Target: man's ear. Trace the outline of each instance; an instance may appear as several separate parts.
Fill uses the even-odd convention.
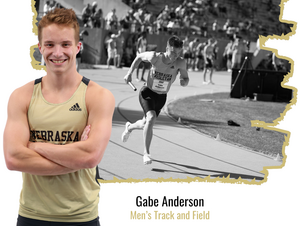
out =
[[[42,54],[41,49],[42,48],[39,42],[38,44],[38,48],[41,54]]]
[[[79,41],[77,45],[77,55],[81,49],[82,44],[83,43]]]

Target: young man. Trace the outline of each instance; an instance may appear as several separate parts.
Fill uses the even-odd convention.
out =
[[[125,130],[122,135],[122,141],[125,142],[127,141],[131,132],[136,129],[143,129],[144,143],[144,153],[143,160],[144,164],[151,164],[152,162],[150,155],[150,146],[153,134],[153,127],[158,116],[166,101],[168,92],[172,84],[175,80],[179,71],[180,77],[180,82],[181,86],[187,86],[189,81],[185,60],[181,56],[183,42],[178,37],[172,36],[167,43],[166,52],[157,53],[155,52],[145,52],[138,55],[133,62],[127,74],[124,78],[126,83],[131,82],[132,80],[132,73],[138,66],[141,61],[147,61],[151,63],[152,67],[151,67],[149,76],[145,85],[140,91],[139,96],[139,100],[144,112],[144,118],[133,123],[127,122],[125,126]]]
[[[213,70],[214,64],[214,46],[213,41],[212,39],[208,39],[208,43],[204,48],[203,52],[204,64],[203,80],[203,84],[214,84],[212,81]],[[206,81],[206,75],[209,70],[209,81]]]
[[[190,59],[190,66],[189,70],[194,71],[195,69],[196,55],[197,51],[197,47],[199,43],[199,39],[197,38],[196,38],[189,43]]]
[[[108,54],[107,61],[107,69],[110,69],[111,60],[113,60],[113,65],[116,66],[116,36],[115,34],[111,34],[109,39],[108,39],[106,43],[107,43],[107,56]]]
[[[8,116],[4,134],[4,152],[7,169],[23,172],[23,186],[20,198],[19,216],[17,226],[40,225],[79,225],[94,226],[99,225],[98,212],[99,192],[100,188],[97,178],[99,178],[97,167],[103,156],[110,137],[114,107],[114,98],[111,92],[82,76],[76,70],[76,54],[80,51],[79,32],[79,27],[76,16],[73,10],[55,9],[43,17],[39,23],[38,29],[39,49],[46,62],[47,73],[44,77],[28,83],[14,91],[11,95],[8,105]]]
[[[120,30],[119,30],[117,35],[116,36],[116,53],[115,60],[116,64],[115,62],[117,68],[121,68],[121,66],[123,55],[123,51],[125,40],[125,38],[123,34],[123,29],[122,29]]]
[[[84,40],[84,36],[88,36],[90,34],[85,30],[84,30],[80,33],[79,38],[79,42],[81,42],[81,46],[80,50],[76,56],[76,69],[79,74],[79,72],[82,59],[82,54],[84,50],[84,46],[83,42]]]
[[[240,36],[236,36],[234,42],[232,46],[232,69],[240,69],[242,65],[242,56],[246,53],[247,49],[246,45],[245,44]]]

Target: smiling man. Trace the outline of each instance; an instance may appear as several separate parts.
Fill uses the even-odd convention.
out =
[[[42,54],[46,64],[47,74],[43,77],[29,83],[15,90],[11,95],[8,105],[8,116],[4,134],[4,152],[7,169],[23,172],[23,186],[20,198],[19,216],[16,226],[45,225],[74,225],[99,226],[98,211],[99,194],[100,186],[98,180],[98,166],[103,156],[110,137],[112,122],[112,117],[115,105],[114,98],[111,92],[79,74],[76,69],[76,54],[80,51],[79,32],[79,27],[76,16],[73,10],[55,9],[42,18],[38,27],[39,49]]]
[[[179,72],[180,75],[180,86],[187,86],[189,82],[189,78],[187,73],[185,60],[180,56],[182,52],[183,42],[176,36],[172,36],[167,42],[166,51],[158,53],[153,51],[150,51],[138,54],[131,66],[128,72],[124,78],[126,83],[131,82],[132,80],[132,73],[138,66],[141,61],[150,62],[152,66],[145,86],[141,88],[139,95],[139,100],[144,112],[144,117],[134,123],[127,122],[125,125],[125,130],[123,133],[121,138],[123,142],[127,141],[132,131],[136,129],[143,129],[144,145],[144,151],[143,160],[144,164],[151,164],[152,162],[150,155],[150,146],[153,134],[153,127],[158,116],[161,110],[166,103],[167,95]]]

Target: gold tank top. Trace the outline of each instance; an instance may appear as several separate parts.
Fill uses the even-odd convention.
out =
[[[24,217],[45,221],[64,222],[85,222],[97,218],[100,186],[97,181],[98,175],[97,171],[98,167],[90,169],[81,169],[76,172],[63,175],[53,176],[42,176],[23,173],[23,185],[20,197],[20,203],[19,214]],[[85,95],[89,80],[83,77],[82,81],[77,89],[70,99],[63,103],[57,104],[47,102],[43,97],[41,88],[42,78],[36,80],[35,83],[33,93],[28,111],[28,120],[30,131],[30,141],[37,142],[48,142],[58,145],[62,145],[79,141],[82,133],[87,123],[88,116],[85,101]]]

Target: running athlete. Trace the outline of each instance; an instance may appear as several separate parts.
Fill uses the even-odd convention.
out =
[[[101,87],[94,82],[80,75],[76,70],[76,54],[80,51],[79,32],[79,26],[75,12],[71,9],[63,9],[57,8],[43,16],[38,26],[39,49],[45,60],[47,71],[46,75],[17,89],[11,94],[8,106],[8,116],[4,134],[4,154],[8,170],[21,171],[23,175],[23,184],[20,199],[19,213],[17,226],[39,225],[40,226],[51,225],[55,226],[74,225],[99,226],[98,211],[99,194],[100,186],[98,180],[99,176],[97,167],[103,156],[110,137],[114,107],[114,98],[110,91]]]
[[[149,76],[145,85],[141,89],[139,95],[139,100],[144,112],[144,117],[134,123],[127,122],[125,125],[125,130],[122,135],[122,141],[125,142],[127,141],[131,132],[136,129],[143,129],[144,152],[143,159],[144,164],[151,164],[152,162],[150,155],[150,146],[153,133],[153,127],[158,116],[166,101],[168,92],[172,84],[175,80],[179,71],[180,77],[180,82],[181,86],[187,86],[189,81],[185,60],[181,56],[183,42],[176,36],[172,36],[167,43],[166,51],[159,53],[151,51],[145,52],[138,55],[133,62],[127,74],[124,78],[125,82],[127,83],[132,81],[132,73],[138,66],[141,61],[147,61],[151,63],[152,67],[151,67]]]

